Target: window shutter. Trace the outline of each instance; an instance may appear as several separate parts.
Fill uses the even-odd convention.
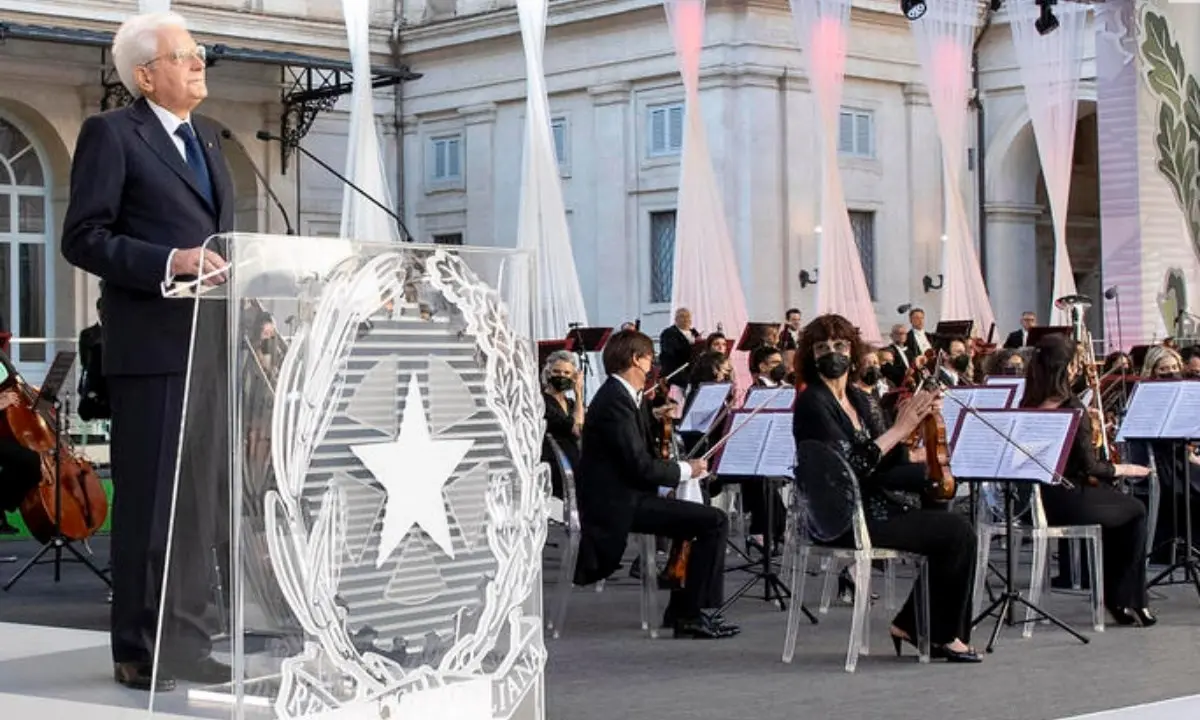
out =
[[[855,123],[853,114],[848,112],[841,112],[839,116],[839,127],[838,134],[839,138],[838,153],[851,154],[855,151],[854,142],[855,139],[854,130]]]

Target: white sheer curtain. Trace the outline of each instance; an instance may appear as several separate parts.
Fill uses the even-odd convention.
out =
[[[1066,228],[1069,195],[1072,176],[1078,102],[1078,89],[1083,57],[1088,6],[1062,2],[1053,9],[1060,22],[1060,28],[1041,36],[1033,26],[1040,12],[1034,0],[1010,0],[1007,4],[1010,25],[1030,113],[1053,221],[1055,244],[1054,274],[1052,300],[1077,292],[1067,247]],[[1051,303],[1050,314],[1051,324],[1067,324],[1069,319],[1066,313],[1055,308]]]
[[[942,270],[943,275],[941,320],[973,320],[979,336],[986,336],[995,320],[979,264],[961,185],[965,158],[972,52],[979,15],[978,0],[939,0],[931,4],[925,16],[911,25],[924,72],[941,143],[944,172],[945,206]]]
[[[517,246],[536,252],[536,296],[529,288],[530,279],[522,272],[514,273],[510,297],[518,330],[527,331],[535,340],[566,338],[571,323],[587,324],[586,310],[573,255],[552,134],[543,60],[548,0],[518,0],[517,8],[526,62],[527,92],[521,196],[517,234]],[[530,316],[527,305],[532,301],[536,303],[532,329],[521,327]]]
[[[817,313],[839,313],[859,327],[865,341],[880,345],[882,339],[846,206],[838,162],[838,130],[847,51],[851,0],[790,0],[796,35],[805,61],[811,87],[815,94],[821,139],[822,194]]]
[[[691,310],[695,327],[709,333],[714,332],[719,322],[729,334],[740,333],[748,321],[745,296],[740,277],[738,261],[729,232],[723,203],[712,164],[698,89],[699,64],[704,34],[706,4],[704,0],[663,0],[685,90],[685,121],[677,206],[672,285],[672,310],[685,307]],[[732,361],[741,387],[750,381],[744,353],[737,353]]]
[[[345,175],[371,196],[390,208],[394,208],[386,176],[376,122],[370,65],[369,24],[370,0],[342,0],[353,76]],[[342,212],[340,233],[342,237],[368,241],[401,241],[401,235],[397,222],[384,211],[347,186],[343,192]]]

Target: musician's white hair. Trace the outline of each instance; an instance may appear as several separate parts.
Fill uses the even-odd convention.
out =
[[[553,352],[548,356],[541,373],[541,378],[543,385],[548,385],[551,370],[557,363],[562,362],[569,363],[574,369],[576,360],[574,354],[566,350],[558,350]]]
[[[114,36],[111,52],[115,68],[122,83],[134,98],[141,97],[141,91],[136,81],[135,72],[137,67],[148,63],[158,55],[158,34],[163,28],[176,27],[187,30],[186,20],[174,11],[142,14],[131,17],[121,25]]]

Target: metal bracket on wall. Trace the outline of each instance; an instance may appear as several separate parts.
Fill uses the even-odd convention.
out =
[[[101,84],[104,91],[100,101],[100,110],[105,111],[124,107],[132,103],[134,99],[121,81],[115,69],[108,67],[101,70]]]

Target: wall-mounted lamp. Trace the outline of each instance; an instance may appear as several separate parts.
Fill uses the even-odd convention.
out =
[[[944,284],[944,278],[942,274],[938,274],[936,282],[931,276],[927,275],[924,276],[922,282],[924,291],[928,293],[933,290],[937,290],[942,288]]]
[[[799,271],[799,280],[801,285],[801,289],[803,289],[810,285],[815,285],[818,281],[818,269],[816,268],[810,271],[806,269]]]

